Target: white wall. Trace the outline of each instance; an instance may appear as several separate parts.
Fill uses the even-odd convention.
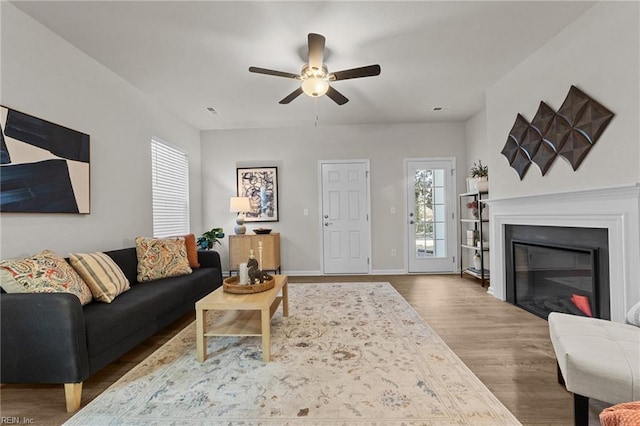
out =
[[[499,198],[600,188],[631,184],[639,181],[640,136],[639,121],[640,112],[639,25],[639,4],[635,2],[600,2],[588,10],[554,38],[487,91],[487,118],[491,198]],[[501,153],[518,112],[531,122],[542,100],[556,110],[560,107],[572,84],[617,114],[576,171],[561,157],[556,158],[546,176],[542,177],[538,167],[532,164],[521,182]]]
[[[332,126],[298,128],[246,130],[210,131],[202,132],[203,189],[203,225],[207,228],[222,225],[227,233],[233,233],[234,215],[228,211],[229,197],[236,195],[236,167],[257,166],[278,166],[280,222],[249,224],[248,230],[261,226],[270,227],[281,234],[281,254],[283,271],[305,274],[321,273],[321,233],[319,203],[318,160],[369,159],[371,172],[372,268],[374,273],[395,273],[405,270],[405,182],[403,158],[455,156],[458,164],[466,165],[463,123],[427,124]],[[223,269],[228,268],[227,237],[221,252],[223,256]],[[464,179],[458,179],[458,192],[464,188]],[[398,251],[397,257],[391,257],[390,252],[393,247]],[[309,210],[309,216],[303,216],[304,208]],[[396,215],[391,214],[391,207],[396,207]]]
[[[480,160],[481,160],[484,165],[488,164],[489,153],[487,135],[486,109],[483,109],[465,123],[466,155],[467,159],[466,168],[466,177],[470,177],[470,170],[472,166]],[[491,170],[489,170],[489,174],[491,177]]]
[[[186,150],[190,154],[191,186],[191,226],[194,231],[201,233],[200,136],[198,131],[158,106],[122,79],[7,2],[1,2],[2,22],[1,105],[89,134],[91,155],[91,211],[89,215],[65,214],[29,214],[1,213],[1,258],[9,258],[32,254],[46,248],[65,255],[72,251],[105,250],[132,246],[137,235],[151,236],[152,232],[150,138],[156,136]]]

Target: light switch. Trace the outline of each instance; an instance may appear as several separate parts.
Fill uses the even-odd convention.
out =
[[[307,208],[306,207],[303,211],[303,215],[306,216],[308,216],[309,212]]]
[[[396,210],[395,206],[391,206],[390,211],[391,214],[396,214]]]

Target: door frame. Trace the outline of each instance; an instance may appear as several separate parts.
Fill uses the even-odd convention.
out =
[[[344,160],[318,160],[318,219],[319,245],[321,261],[321,269],[322,275],[334,275],[325,273],[324,245],[323,216],[323,183],[322,168],[323,164],[338,164],[359,163],[365,165],[367,179],[366,180],[366,193],[367,199],[366,206],[368,219],[366,229],[368,236],[368,246],[367,248],[369,261],[368,264],[368,274],[371,274],[372,268],[372,238],[371,225],[372,219],[371,214],[371,210],[370,159],[346,159]]]
[[[451,246],[447,250],[452,250],[454,259],[452,274],[459,273],[460,269],[459,264],[460,260],[458,254],[457,242],[459,241],[458,211],[457,204],[457,172],[456,157],[417,157],[413,158],[403,158],[403,211],[404,215],[403,222],[404,259],[405,263],[404,267],[407,274],[427,274],[422,272],[409,272],[409,244],[408,231],[409,227],[408,218],[408,168],[409,162],[450,161],[452,173],[451,180],[451,187],[447,194],[451,200],[452,209],[453,234],[451,240]],[[437,274],[437,272],[432,273]]]

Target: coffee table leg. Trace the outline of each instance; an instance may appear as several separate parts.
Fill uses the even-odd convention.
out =
[[[261,330],[262,338],[263,360],[265,362],[270,362],[270,323],[271,319],[270,312],[270,308],[266,308],[261,310]]]
[[[206,358],[206,339],[205,335],[206,331],[206,311],[203,309],[196,309],[196,328],[197,326],[196,334],[197,354],[197,358],[199,362],[203,362]]]
[[[282,300],[283,312],[283,316],[286,317],[288,316],[288,282],[285,278],[284,286],[283,284],[282,291]]]

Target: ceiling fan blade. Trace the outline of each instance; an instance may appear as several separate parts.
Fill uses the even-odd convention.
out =
[[[310,69],[317,71],[322,71],[324,50],[325,46],[325,37],[319,34],[309,33],[308,36],[308,46],[309,54],[308,63]]]
[[[301,87],[299,87],[280,101],[279,100],[279,104],[287,104],[289,103],[303,93],[303,91]]]
[[[346,97],[332,87],[330,85],[326,94],[327,96],[339,105],[343,105],[349,101]]]
[[[381,73],[381,69],[380,65],[375,64],[377,65],[373,65],[356,68],[335,72],[329,75],[329,80],[334,81],[343,80],[356,78],[376,76]]]
[[[272,70],[263,68],[255,67],[249,67],[249,72],[255,73],[275,76],[296,79],[300,79],[300,75],[285,72]]]

